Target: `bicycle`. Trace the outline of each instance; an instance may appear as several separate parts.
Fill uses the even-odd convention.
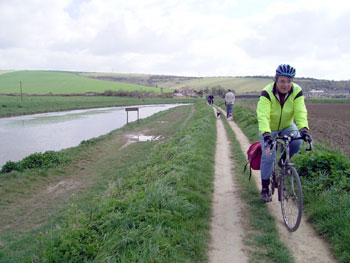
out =
[[[303,199],[301,183],[298,173],[294,166],[294,164],[290,161],[289,148],[290,143],[294,140],[302,140],[302,137],[293,138],[293,135],[287,136],[281,136],[278,134],[273,140],[271,148],[272,150],[280,148],[281,156],[278,163],[281,169],[277,175],[276,163],[277,155],[274,161],[272,172],[270,179],[270,192],[273,196],[276,187],[278,190],[278,200],[281,204],[282,215],[285,225],[290,232],[293,232],[297,230],[300,224],[301,220],[303,205]],[[313,143],[310,137],[309,147],[305,151],[313,151]],[[285,158],[281,157],[285,156]]]

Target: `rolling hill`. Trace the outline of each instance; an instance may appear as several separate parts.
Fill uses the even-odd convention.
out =
[[[116,82],[100,80],[86,77],[73,72],[45,71],[14,71],[10,72],[3,72],[0,76],[0,94],[18,94],[21,92],[20,87],[22,86],[23,93],[28,94],[83,94],[91,92],[98,93],[102,93],[108,90],[115,91],[121,90],[126,91],[134,91],[161,92],[160,88],[153,87],[128,83]],[[167,89],[163,89],[162,92],[172,92],[172,90]]]
[[[214,88],[232,89],[239,94],[241,93],[258,92],[266,85],[272,81],[272,78],[248,77],[191,77],[167,75],[132,74],[108,73],[82,73],[82,75],[93,78],[102,80],[127,82],[137,84],[164,88],[167,89],[180,90],[184,89],[203,90]]]
[[[191,77],[167,75],[135,74],[107,73],[81,73],[85,76],[97,79],[113,81],[120,81],[137,84],[164,88],[176,90],[202,90],[211,92],[211,88],[232,89],[238,94],[256,93],[257,95],[262,89],[262,88],[273,81],[273,76],[256,76],[234,77],[225,76],[213,77]],[[309,78],[295,78],[294,82],[302,86],[303,90],[307,93],[313,90],[323,90],[324,94],[350,96],[350,80],[339,81],[319,79]]]
[[[135,91],[160,92],[171,93],[175,90],[190,90],[210,92],[213,88],[223,90],[232,89],[238,94],[258,94],[264,86],[273,81],[273,77],[263,76],[231,77],[193,77],[166,75],[136,74],[107,73],[67,72],[61,71],[0,71],[0,94],[20,94],[20,81],[22,85],[23,93],[32,94],[83,94],[91,92],[96,93],[102,93],[106,91]],[[324,94],[341,94],[347,96],[350,94],[350,81],[341,81],[321,80],[309,78],[295,78],[295,82],[303,87],[304,92],[308,92],[313,89],[326,91]]]

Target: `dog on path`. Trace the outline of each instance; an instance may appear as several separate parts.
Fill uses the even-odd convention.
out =
[[[220,119],[221,117],[221,112],[219,111],[218,110],[216,116],[217,114],[217,119]]]

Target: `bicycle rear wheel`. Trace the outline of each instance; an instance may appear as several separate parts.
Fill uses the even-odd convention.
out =
[[[303,201],[301,184],[299,176],[295,168],[291,166],[289,166],[281,177],[280,199],[281,205],[282,214],[284,222],[287,228],[291,233],[297,230],[300,224],[302,213]]]

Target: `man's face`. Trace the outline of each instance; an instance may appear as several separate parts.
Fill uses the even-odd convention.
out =
[[[285,76],[279,76],[276,82],[276,86],[278,91],[283,94],[285,94],[289,92],[292,86],[292,78]]]

